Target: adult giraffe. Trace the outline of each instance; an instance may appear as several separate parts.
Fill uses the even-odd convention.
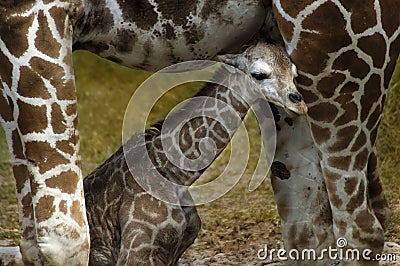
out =
[[[388,207],[382,192],[377,165],[375,143],[388,85],[398,57],[400,48],[400,1],[325,1],[299,1],[273,0],[274,13],[289,54],[300,70],[299,86],[309,107],[308,118],[312,136],[320,156],[320,163],[331,207],[334,238],[345,237],[348,242],[347,248],[368,248],[375,252],[380,252],[383,246],[385,229],[388,222]],[[281,217],[287,217],[286,213],[291,204],[286,204],[283,199],[280,208]],[[304,227],[304,231],[297,229],[304,236],[313,236],[313,229]],[[324,242],[324,239],[318,239],[313,243]],[[302,202],[311,207],[312,202]],[[374,263],[360,261],[369,265]]]
[[[88,230],[83,201],[78,138],[75,91],[71,55],[73,48],[86,49],[124,65],[152,70],[183,60],[212,58],[218,53],[234,52],[258,32],[271,5],[270,1],[252,0],[199,0],[183,1],[161,0],[138,0],[128,3],[122,0],[47,1],[0,1],[0,109],[1,121],[7,136],[17,187],[22,235],[20,245],[24,262],[36,264],[86,264],[89,250]],[[281,180],[275,177],[274,185],[287,243],[293,246],[326,246],[333,238],[333,233],[322,233],[321,228],[330,228],[332,221],[327,215],[331,204],[335,236],[344,235],[352,247],[372,247],[378,253],[383,242],[384,209],[380,186],[376,169],[374,145],[384,93],[398,54],[399,23],[398,18],[399,3],[388,0],[370,1],[357,0],[349,4],[322,0],[316,1],[273,1],[281,31],[288,44],[288,50],[303,74],[299,80],[310,106],[311,132],[320,151],[323,174],[327,183],[329,202],[326,198],[324,182],[320,179],[312,184],[320,184],[320,190],[311,188],[302,199]],[[298,173],[310,172],[309,164],[302,164],[304,158],[295,155],[289,163],[284,158],[274,166],[275,173],[288,172],[292,178]],[[375,25],[383,34],[371,32],[371,36],[358,39],[348,38],[350,30],[358,32]],[[309,215],[305,218],[287,204],[292,202],[300,202],[309,207]],[[351,124],[364,131],[353,141],[348,142],[344,137],[353,132]],[[305,149],[312,150],[313,143],[309,132],[305,141]],[[343,57],[329,61],[337,52],[349,55],[350,63]],[[313,171],[319,171],[319,163],[313,155]],[[315,207],[314,199],[323,201],[325,208]],[[359,60],[360,51],[371,57]],[[371,82],[357,83],[365,75]],[[289,179],[294,184],[307,178]],[[346,195],[355,188],[357,197]],[[307,130],[304,120],[294,122],[303,125],[302,129]],[[295,140],[291,138],[286,143],[288,148]],[[361,237],[368,229],[368,240]],[[343,199],[338,199],[338,191],[342,192]],[[348,97],[358,99],[353,104]],[[340,145],[332,144],[341,138]],[[332,153],[348,152],[338,156]],[[291,200],[282,200],[284,194]],[[349,142],[353,147],[346,151]],[[342,46],[349,50],[338,50]],[[302,241],[309,238],[314,241]]]

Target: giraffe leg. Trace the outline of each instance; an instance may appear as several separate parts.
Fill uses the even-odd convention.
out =
[[[196,238],[197,237],[201,227],[201,220],[198,214],[195,206],[186,206],[182,207],[182,209],[183,213],[184,212],[186,220],[186,227],[182,238],[182,242],[181,243],[176,251],[175,260],[173,263],[173,265],[177,264],[182,255],[194,242]]]
[[[49,3],[45,5],[37,5],[33,4],[8,7],[0,6],[0,64],[2,65],[0,73],[1,83],[2,101],[0,110],[11,154],[14,174],[16,179],[22,237],[20,246],[24,263],[38,265],[48,264],[55,265],[87,265],[89,249],[89,236],[84,203],[80,164],[76,108],[76,99],[72,65],[72,32],[70,22],[70,6],[66,3]]]
[[[18,163],[25,161],[22,145],[18,133],[18,125],[16,120],[14,120],[13,111],[14,102],[11,97],[7,95],[6,90],[10,91],[11,83],[6,81],[7,77],[0,75],[0,88],[2,93],[0,96],[0,120],[6,136],[14,174],[16,181],[17,197],[19,209],[19,220],[21,232],[20,247],[26,262],[39,261],[39,252],[36,239],[35,238],[35,228],[33,216],[32,199],[30,188],[30,186],[24,186],[29,183],[29,180],[27,170],[24,165]],[[2,51],[0,51],[0,64],[7,65],[7,62],[4,61],[5,57]],[[7,257],[15,257],[12,255],[17,255],[16,260],[18,260],[20,256],[14,249]],[[11,258],[7,261],[15,260]]]
[[[376,156],[376,149],[370,156],[368,163],[367,170],[368,188],[368,192],[369,202],[375,214],[382,226],[385,231],[386,231],[389,221],[391,212],[384,194],[379,172],[377,154]]]
[[[146,192],[142,192],[135,195],[124,195],[119,213],[119,222],[121,226],[121,246],[116,265],[171,265],[179,259],[177,256],[180,251],[181,243],[186,240],[182,238],[186,235],[185,229],[187,224],[185,216],[186,213],[182,210],[181,206],[175,205],[158,200],[154,198]]]
[[[331,211],[322,173],[319,163],[319,157],[310,134],[310,131],[305,117],[300,117],[290,118],[282,109],[278,110],[272,106],[277,124],[277,148],[274,161],[271,167],[272,174],[271,179],[279,214],[281,219],[281,227],[285,249],[288,251],[292,249],[297,249],[300,253],[306,249],[312,249],[316,251],[316,257],[320,255],[322,250],[330,246],[334,246],[334,241],[331,217]],[[313,256],[309,257],[289,259],[289,265],[308,265]],[[317,265],[327,265],[334,260],[330,260],[326,255],[324,259],[314,260]],[[298,142],[298,136],[301,136],[302,141]]]

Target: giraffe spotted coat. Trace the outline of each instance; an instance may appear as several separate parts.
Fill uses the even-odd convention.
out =
[[[84,188],[87,212],[90,229],[91,242],[90,265],[175,265],[182,254],[194,241],[200,228],[201,222],[194,206],[186,206],[185,202],[192,200],[188,192],[168,191],[178,199],[178,204],[165,202],[154,197],[140,185],[134,175],[143,176],[148,179],[157,178],[150,169],[154,168],[168,180],[181,185],[192,185],[208,167],[202,167],[198,170],[184,170],[169,160],[165,153],[170,149],[162,145],[162,138],[164,145],[178,134],[178,139],[184,139],[179,148],[187,158],[195,158],[207,150],[212,153],[210,147],[200,150],[199,142],[204,138],[214,141],[216,149],[215,154],[220,154],[229,143],[231,138],[225,128],[227,123],[232,123],[233,114],[223,112],[209,100],[217,99],[230,105],[242,120],[246,114],[251,104],[257,100],[252,88],[245,87],[245,84],[236,84],[240,91],[234,91],[218,84],[207,83],[195,97],[207,97],[208,101],[196,106],[190,103],[180,108],[184,113],[204,110],[208,115],[200,115],[188,121],[181,127],[161,136],[162,121],[155,124],[145,133],[145,145],[151,162],[143,159],[143,150],[138,148],[140,144],[140,136],[134,135],[127,143],[124,151],[123,146],[84,180]],[[303,115],[307,109],[293,82],[296,74],[294,66],[281,48],[264,43],[249,47],[243,54],[218,56],[219,60],[240,68],[250,75],[259,76],[264,75],[263,81],[260,77],[254,85],[259,87],[268,100],[272,99],[276,102],[287,103],[281,107]],[[219,117],[219,123],[212,123],[211,112],[215,112],[213,117]],[[180,120],[179,111],[175,111],[170,116]],[[272,91],[276,88],[281,96],[277,98]],[[225,78],[235,80],[237,73]],[[235,124],[234,131],[240,126]],[[222,75],[218,70],[215,75]]]

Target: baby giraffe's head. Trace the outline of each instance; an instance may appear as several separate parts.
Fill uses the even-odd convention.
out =
[[[298,91],[294,82],[294,79],[297,75],[297,68],[290,60],[287,54],[280,48],[275,45],[259,42],[258,44],[248,47],[243,53],[237,54],[230,54],[220,55],[215,58],[219,61],[236,67],[252,77],[260,86],[267,100],[279,106],[298,114],[303,114],[307,113],[307,107],[302,96]]]

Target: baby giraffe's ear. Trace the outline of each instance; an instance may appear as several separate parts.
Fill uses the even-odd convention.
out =
[[[214,58],[218,61],[229,65],[236,66],[237,64],[238,55],[236,54],[225,54],[223,55],[218,55]]]
[[[244,63],[243,61],[244,59],[242,54],[225,54],[223,55],[217,55],[215,58],[215,60],[232,66],[237,67],[241,69]]]

